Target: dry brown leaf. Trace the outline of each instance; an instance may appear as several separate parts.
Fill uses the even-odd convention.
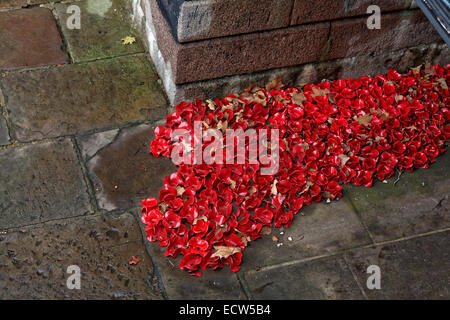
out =
[[[159,206],[161,213],[165,213],[166,212],[168,208],[168,204],[164,202],[160,202],[159,205]]]
[[[265,87],[267,91],[269,91],[273,89],[277,90],[281,90],[282,89],[284,85],[282,83],[280,78],[278,77],[274,79],[271,82],[267,83]]]
[[[208,105],[208,108],[213,111],[217,108],[216,107],[215,103],[211,100],[210,99],[206,101]]]
[[[231,256],[236,253],[241,252],[241,249],[238,247],[217,246],[216,246],[214,246],[214,249],[217,251],[213,253],[211,257],[227,258]]]
[[[196,225],[198,221],[203,220],[203,221],[207,221],[207,217],[203,215],[201,215],[194,219],[193,224],[194,225]]]
[[[424,67],[424,75],[426,76],[430,75],[434,75],[434,70],[431,64],[427,62]]]
[[[445,79],[443,78],[439,78],[437,81],[441,86],[444,90],[448,90],[449,89]]]
[[[180,196],[184,193],[185,189],[184,187],[178,186],[176,187],[177,193],[177,195]]]
[[[261,234],[264,235],[270,235],[272,232],[272,228],[271,228],[267,226],[263,226],[261,230]]]
[[[272,184],[271,189],[271,194],[275,196],[278,194],[278,191],[276,186],[278,182],[278,181],[276,178]]]
[[[257,191],[256,187],[252,186],[251,186],[248,191],[249,194],[252,195],[256,193]]]
[[[292,102],[297,105],[302,106],[303,106],[303,101],[306,101],[307,99],[303,93],[292,93]]]
[[[133,256],[132,257],[128,263],[130,265],[137,265],[141,260],[140,258]]]
[[[344,166],[348,161],[350,158],[347,156],[343,154],[341,154],[339,155],[340,161],[340,166]]]
[[[249,245],[248,244],[251,240],[251,238],[249,236],[237,229],[235,229],[235,230],[238,235],[242,240],[243,241],[245,246]]]
[[[402,95],[396,95],[395,98],[395,102],[402,101],[404,98],[404,96]]]
[[[235,189],[236,187],[236,181],[235,181],[230,178],[227,179],[229,180],[231,189]]]
[[[328,94],[331,92],[327,89],[321,89],[313,87],[313,94],[310,95],[313,97],[313,98],[319,96],[323,96]]]
[[[417,66],[413,68],[410,69],[412,70],[414,75],[420,74],[420,73],[422,66],[423,65],[418,65],[420,66]]]
[[[277,236],[273,235],[272,238],[273,243],[274,242],[278,242],[279,240],[279,238]]]
[[[367,114],[365,115],[356,117],[355,115],[354,120],[358,122],[359,124],[363,126],[368,127],[373,118],[373,116],[369,114]]]

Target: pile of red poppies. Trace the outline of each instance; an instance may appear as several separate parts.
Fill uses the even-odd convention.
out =
[[[386,75],[323,82],[317,85],[307,84],[300,88],[283,89],[279,80],[274,80],[264,88],[250,87],[239,96],[229,95],[221,100],[178,104],[175,112],[167,117],[166,125],[157,127],[150,149],[154,156],[170,156],[173,148],[183,143],[180,139],[172,139],[175,129],[192,130],[195,121],[202,121],[203,128],[234,129],[277,129],[279,133],[279,169],[272,175],[261,175],[262,165],[246,162],[242,164],[180,164],[177,171],[164,179],[164,187],[159,194],[159,200],[151,198],[142,201],[142,222],[146,225],[147,239],[167,247],[166,256],[182,256],[179,267],[199,277],[201,269],[216,269],[228,264],[232,271],[238,271],[244,249],[252,241],[260,237],[262,227],[289,227],[294,216],[303,206],[326,199],[334,199],[342,196],[342,182],[371,187],[374,179],[384,180],[391,177],[397,171],[411,171],[415,168],[427,168],[444,149],[450,136],[449,111],[450,99],[448,85],[450,81],[450,65],[443,67],[426,64],[412,69],[404,76],[392,69]],[[192,140],[191,150],[197,147]]]

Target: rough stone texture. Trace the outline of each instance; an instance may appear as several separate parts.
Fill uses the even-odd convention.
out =
[[[169,21],[173,34],[180,43],[198,40],[253,32],[280,28],[289,26],[291,10],[294,0],[232,0],[224,1],[218,0],[196,1],[182,1],[158,0],[161,9]]]
[[[145,241],[152,253],[153,260],[156,264],[160,275],[165,287],[165,291],[169,299],[210,300],[242,300],[247,298],[241,287],[236,274],[227,269],[202,271],[202,275],[200,278],[192,276],[187,272],[182,270],[178,267],[181,256],[175,259],[166,257],[164,254],[166,247],[161,247],[156,243],[149,243],[146,239]],[[145,234],[144,226],[141,222],[141,231]],[[139,218],[140,213],[135,212]]]
[[[148,197],[158,197],[159,191],[163,186],[164,177],[176,171],[176,168],[169,159],[163,157],[155,158],[149,153],[149,145],[154,136],[154,127],[147,125],[141,125],[133,128],[122,129],[120,133],[115,131],[84,137],[78,139],[83,154],[88,156],[87,166],[94,183],[94,187],[100,208],[108,210],[121,209],[140,206],[142,200]]]
[[[334,201],[329,204],[323,202],[319,203],[314,203],[304,208],[294,218],[292,225],[287,229],[273,229],[271,234],[250,243],[243,256],[244,266],[244,270],[253,269],[258,269],[262,267],[325,254],[331,254],[344,249],[365,245],[372,243],[368,234],[351,208],[342,199],[339,201]],[[272,236],[278,237],[278,242],[272,241]],[[283,243],[280,247],[276,245]],[[280,234],[281,230],[285,234]],[[291,237],[292,241],[287,240]]]
[[[10,140],[9,132],[8,129],[6,121],[2,115],[0,115],[0,146],[1,146],[9,144]]]
[[[56,4],[55,6],[64,36],[68,44],[68,48],[75,62],[86,61],[116,56],[144,51],[144,47],[136,31],[131,27],[130,22],[129,11],[126,5],[126,1],[120,0],[94,0],[96,1],[79,2]],[[80,7],[81,21],[81,29],[69,29],[66,22],[72,13],[67,13],[67,8],[74,3]],[[128,45],[123,45],[121,39],[129,36],[133,36],[137,39],[135,43]]]
[[[170,84],[166,87],[171,103],[175,104],[184,100],[191,101],[196,99],[221,98],[230,93],[240,93],[251,84],[257,84],[261,86],[279,76],[287,86],[297,86],[302,83],[317,83],[324,79],[333,80],[341,78],[358,78],[364,75],[384,74],[390,69],[394,68],[402,72],[407,72],[410,68],[425,62],[437,63],[443,65],[450,63],[450,50],[446,44],[433,44],[429,46],[421,46],[408,49],[404,49],[393,52],[339,59],[326,62],[307,64],[295,67],[274,69],[267,71],[245,75],[241,75],[175,86]]]
[[[170,29],[155,0],[143,0],[142,4],[146,19],[144,26],[146,30],[147,42],[156,42],[149,45],[152,57],[155,61],[161,53],[164,66],[160,67],[159,71],[163,78],[172,77],[174,82],[178,84],[253,72],[286,66],[291,66],[318,60],[321,54],[322,48],[326,42],[329,29],[329,25],[325,23],[249,34],[194,42],[183,44],[177,43],[172,36]]]
[[[50,10],[43,8],[31,8],[0,13],[0,70],[5,69],[12,69],[35,66],[52,65],[66,64],[67,58],[66,54],[62,50],[62,41],[53,16]]]
[[[63,140],[56,142],[50,142],[0,151],[0,229],[4,229],[34,224],[56,219],[84,215],[90,212],[90,205],[87,190],[77,158],[72,143],[68,140]]]
[[[323,55],[323,59],[325,60],[369,54],[373,52],[388,52],[404,48],[412,47],[441,41],[439,34],[435,31],[432,25],[420,10],[411,10],[395,13],[383,14],[381,17],[381,29],[367,29],[367,18],[348,19],[335,21],[331,23],[331,27],[329,49],[327,53]]]
[[[282,267],[272,268],[268,270],[262,270],[258,272],[246,273],[245,278],[250,290],[251,295],[254,299],[277,300],[324,299],[362,299],[364,298],[350,270],[342,257],[333,258],[318,260]]]
[[[152,70],[150,65],[145,56],[129,56],[119,58],[94,62],[80,65],[70,65],[49,69],[7,74],[2,81],[8,99],[7,108],[18,141],[27,141],[73,134],[90,131],[96,129],[106,129],[144,120],[157,120],[164,117],[167,107],[164,95],[157,81],[157,76]]]
[[[154,269],[150,258],[146,252],[137,222],[131,214],[124,214],[120,216],[110,216],[92,217],[75,220],[67,220],[0,236],[0,299],[162,299],[161,294],[154,276]],[[66,269],[72,265],[80,266],[81,276],[81,289],[68,290],[66,283],[69,276]],[[142,259],[136,266],[128,264],[133,255]]]
[[[379,182],[372,188],[356,187],[346,187],[344,191],[359,214],[362,220],[375,240],[379,242],[423,233],[450,227],[450,174],[448,169],[450,165],[450,155],[448,151],[427,169],[419,169],[411,173],[403,173],[398,182],[394,185],[397,175],[390,179],[387,184]]]
[[[366,15],[367,9],[370,5],[378,5],[381,11],[385,12],[405,9],[409,9],[411,5],[411,0],[332,0],[334,1],[324,0],[309,1],[301,0],[295,0],[292,12],[291,25],[301,24],[314,22],[331,20],[360,15]]]
[[[26,6],[27,2],[27,0],[0,0],[0,10],[4,10],[14,8],[20,8]]]
[[[450,267],[450,235],[448,231],[427,236],[375,247],[362,249],[346,254],[346,259],[349,263],[369,299],[397,299],[402,300],[421,299],[450,299],[450,291],[449,273]],[[369,275],[366,271],[370,264],[380,266],[381,276],[381,289],[368,290],[366,286],[366,282]]]

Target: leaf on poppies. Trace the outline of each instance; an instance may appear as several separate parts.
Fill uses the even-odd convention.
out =
[[[314,98],[318,96],[322,96],[327,95],[331,92],[327,89],[321,89],[314,87],[313,88],[313,94],[310,95]]]
[[[370,109],[372,110],[369,110],[373,113],[377,114],[383,121],[387,121],[387,120],[391,119],[391,117],[389,113],[383,110]]]
[[[275,179],[271,186],[271,194],[275,196],[278,194],[278,191],[276,186],[278,182],[278,181],[279,180]]]
[[[251,186],[248,191],[249,194],[252,195],[256,193],[257,191],[256,187],[252,186]]]
[[[398,102],[403,100],[404,98],[404,96],[402,95],[396,95],[395,98],[395,102]]]
[[[230,185],[231,189],[235,189],[236,187],[236,181],[235,181],[230,178],[228,178],[228,180],[230,183]]]
[[[261,234],[264,235],[270,235],[272,232],[272,228],[271,228],[267,226],[263,226],[261,230]]]
[[[209,109],[213,111],[215,111],[216,107],[215,103],[211,100],[209,99],[206,101]]]
[[[294,92],[293,94],[292,92],[292,99],[291,101],[295,104],[301,106],[303,106],[303,101],[306,101],[307,99],[303,93],[298,93]]]
[[[345,165],[348,161],[350,158],[347,156],[343,154],[341,154],[339,155],[340,161],[340,165],[341,167]]]
[[[136,42],[136,38],[132,36],[128,36],[122,39],[121,40],[123,45],[127,45],[132,44]]]
[[[184,193],[185,189],[184,187],[178,186],[176,187],[177,193],[177,195],[180,196]]]
[[[373,116],[369,114],[365,114],[367,115],[359,116],[355,116],[354,119],[356,121],[361,125],[367,127],[369,126],[373,118]]]
[[[218,246],[214,246],[214,249],[217,251],[213,253],[211,257],[227,258],[237,253],[241,252],[241,249],[238,247]]]
[[[217,124],[216,129],[220,130],[224,132],[225,132],[225,131],[228,127],[228,121],[226,120],[224,121],[219,121]]]
[[[160,202],[159,205],[160,211],[161,213],[165,213],[167,210],[169,206],[168,204],[164,202]]]
[[[250,236],[249,236],[237,229],[235,229],[236,232],[243,242],[246,247],[251,240]]]
[[[278,77],[274,79],[271,82],[267,83],[265,87],[267,91],[269,91],[273,89],[277,90],[281,90],[282,89],[284,85],[282,83],[280,78]]]
[[[128,263],[130,265],[137,265],[141,260],[141,259],[135,256],[132,256],[132,257]]]
[[[414,75],[420,74],[421,68],[422,68],[422,64],[413,68],[410,69],[412,70]]]
[[[424,67],[424,74],[425,76],[434,75],[434,70],[431,64],[430,63],[426,63]]]
[[[206,222],[207,221],[207,217],[205,215],[201,215],[194,219],[193,224],[194,225],[196,225],[198,221],[202,220]]]
[[[445,79],[443,78],[439,78],[437,81],[441,86],[444,90],[448,90],[449,89]]]

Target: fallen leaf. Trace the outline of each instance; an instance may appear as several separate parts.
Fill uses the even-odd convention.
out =
[[[327,89],[321,89],[313,87],[313,94],[310,95],[313,97],[313,98],[319,96],[323,96],[328,94],[331,92]]]
[[[297,105],[302,106],[303,106],[303,101],[306,101],[307,99],[303,93],[293,93],[292,96],[292,102]]]
[[[207,217],[203,215],[201,215],[194,219],[193,224],[194,225],[196,225],[198,221],[203,220],[203,221],[207,221]]]
[[[231,256],[236,253],[241,252],[241,249],[238,247],[217,246],[216,246],[214,246],[214,249],[217,251],[213,253],[211,257],[227,258]]]
[[[263,235],[270,235],[272,232],[272,228],[268,227],[269,226],[264,226],[263,228],[262,226],[261,233]]]
[[[278,242],[279,240],[279,238],[274,235],[272,237],[272,241],[274,242]]]
[[[367,114],[365,115],[356,117],[355,115],[354,120],[358,122],[359,124],[363,126],[368,127],[373,118],[373,116],[369,114]]]
[[[131,260],[127,263],[130,265],[137,265],[141,260],[140,258],[133,256],[132,256]]]
[[[347,156],[343,154],[341,154],[339,155],[340,161],[340,165],[341,167],[345,165],[350,158]]]
[[[267,91],[269,91],[273,89],[277,90],[281,90],[282,89],[284,85],[282,83],[280,78],[278,77],[274,79],[271,82],[267,83],[265,87]]]
[[[206,101],[208,105],[208,108],[213,111],[215,111],[216,107],[215,103],[211,100],[210,99]]]
[[[136,42],[136,38],[131,36],[128,36],[122,39],[121,40],[123,45],[125,45],[132,44]]]
[[[422,66],[423,65],[418,65],[420,66],[417,66],[413,68],[410,69],[412,70],[414,75],[420,74],[420,73]]]
[[[444,90],[448,90],[449,89],[445,79],[443,78],[439,78],[437,81],[441,86]]]
[[[177,195],[181,196],[183,194],[185,190],[186,189],[180,186],[177,186],[176,189],[177,191]]]
[[[275,179],[271,187],[271,194],[276,196],[278,193],[277,187],[276,186],[278,182],[278,181],[279,180]]]

